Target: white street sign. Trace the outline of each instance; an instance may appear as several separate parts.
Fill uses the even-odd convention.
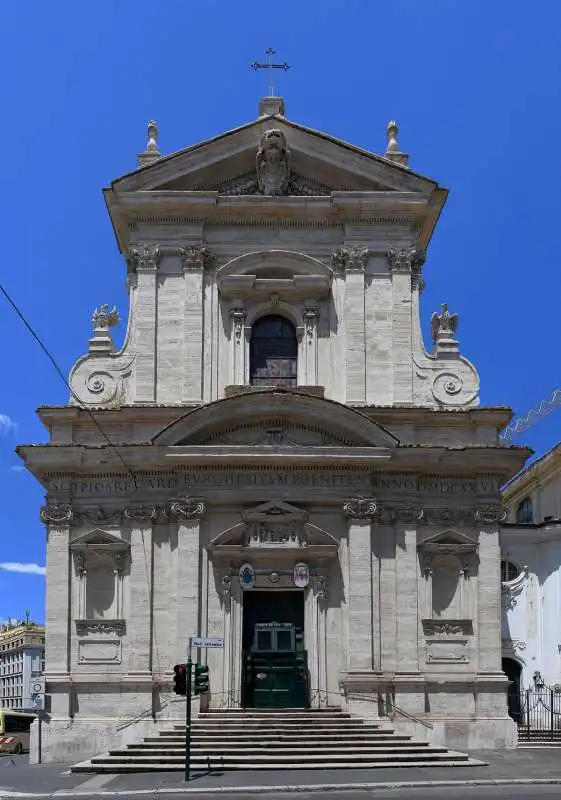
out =
[[[191,643],[192,647],[199,648],[224,648],[224,637],[191,637]]]
[[[41,676],[30,679],[30,695],[41,694],[45,694],[45,678],[42,676]]]

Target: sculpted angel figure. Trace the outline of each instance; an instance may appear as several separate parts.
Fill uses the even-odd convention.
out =
[[[259,189],[262,194],[269,195],[281,195],[287,193],[290,174],[290,154],[285,135],[279,129],[271,129],[264,132],[256,157],[256,164]]]

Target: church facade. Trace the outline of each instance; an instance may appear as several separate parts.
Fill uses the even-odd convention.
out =
[[[480,407],[477,369],[459,352],[456,316],[445,306],[432,317],[433,348],[424,347],[419,308],[426,252],[448,192],[410,169],[390,123],[387,150],[381,157],[286,119],[282,99],[262,100],[256,121],[166,157],[158,153],[154,123],[138,168],[105,189],[106,202],[127,271],[130,306],[124,345],[115,352],[111,332],[119,316],[106,305],[95,310],[88,351],[72,368],[69,404],[38,409],[50,437],[48,445],[22,445],[18,451],[47,493],[41,516],[47,531],[46,710],[41,739],[43,761],[83,759],[184,719],[184,701],[173,694],[173,665],[186,661],[189,636],[223,637],[224,647],[199,651],[198,657],[209,665],[211,691],[201,702],[211,707],[343,707],[455,749],[512,747],[517,729],[507,713],[506,678],[501,668],[500,486],[521,468],[529,451],[500,444],[498,434],[510,417],[507,409]]]

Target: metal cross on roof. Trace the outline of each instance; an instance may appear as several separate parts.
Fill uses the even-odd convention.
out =
[[[273,63],[272,59],[276,51],[272,48],[266,49],[267,63],[261,63],[256,61],[251,64],[251,67],[255,70],[264,69],[268,69],[268,88],[270,97],[274,97],[274,75],[273,70],[278,69],[287,70],[291,67],[287,62],[281,63]]]

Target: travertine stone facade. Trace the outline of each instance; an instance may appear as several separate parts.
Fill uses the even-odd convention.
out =
[[[50,434],[49,446],[21,446],[20,453],[48,493],[42,515],[48,535],[46,672],[50,711],[43,732],[44,760],[78,760],[184,717],[171,686],[172,666],[184,658],[189,634],[224,636],[224,649],[207,652],[212,692],[203,702],[233,708],[244,702],[244,608],[249,593],[300,592],[310,705],[339,705],[371,716],[393,717],[394,724],[455,748],[513,746],[516,731],[506,712],[506,681],[501,671],[499,543],[500,485],[519,468],[528,452],[498,445],[497,433],[508,420],[508,410],[478,407],[479,378],[456,341],[457,317],[445,307],[433,317],[434,348],[428,351],[422,341],[418,310],[425,254],[447,191],[405,166],[408,158],[379,157],[275,115],[262,114],[255,122],[168,157],[151,150],[140,169],[114,182],[104,193],[128,274],[130,309],[123,349],[114,351],[110,329],[119,319],[106,305],[95,312],[89,351],[72,369],[69,406],[39,409]],[[259,351],[258,332],[266,316],[293,333],[293,355],[259,373]],[[310,579],[298,588],[293,570],[298,562],[307,566]],[[239,575],[243,564],[251,565],[253,584],[245,589]],[[109,446],[92,421],[91,412],[115,446]]]

